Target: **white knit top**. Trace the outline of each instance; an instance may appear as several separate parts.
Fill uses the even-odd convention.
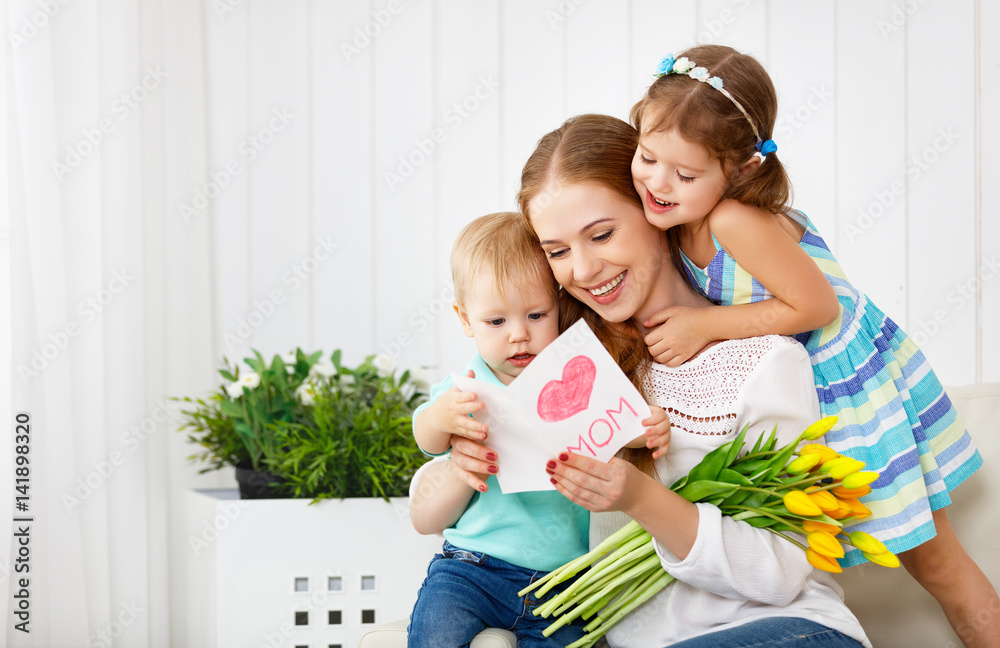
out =
[[[678,579],[615,626],[606,636],[612,648],[663,648],[681,640],[764,618],[783,616],[804,618],[837,630],[871,647],[857,619],[843,603],[842,590],[830,574],[811,568],[802,549],[768,531],[723,517],[717,507],[698,503],[699,521],[696,540],[686,559],[680,560],[657,542],[656,549],[664,568]],[[748,424],[747,446],[777,425],[779,446],[789,442],[820,416],[810,362],[805,348],[788,337],[766,336],[721,342],[676,369],[654,364],[646,386],[652,401],[668,411],[673,427],[669,453],[656,463],[661,482],[669,485],[688,472],[706,453],[733,438]],[[591,547],[629,521],[623,513],[592,513],[591,518]]]

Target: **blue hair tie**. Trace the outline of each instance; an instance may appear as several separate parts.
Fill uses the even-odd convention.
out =
[[[769,154],[777,151],[777,144],[771,139],[763,141],[758,141],[755,147],[757,151],[761,154],[761,158]]]

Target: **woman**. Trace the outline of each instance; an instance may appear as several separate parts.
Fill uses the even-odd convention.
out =
[[[633,518],[652,534],[663,567],[678,579],[612,629],[607,636],[610,646],[692,648],[746,646],[871,646],[856,619],[842,602],[841,591],[831,576],[812,569],[801,549],[773,534],[724,517],[715,506],[688,502],[665,487],[690,470],[707,452],[731,439],[748,424],[748,441],[778,425],[779,444],[789,442],[820,415],[805,348],[784,337],[770,336],[718,343],[676,369],[651,363],[638,322],[666,306],[710,307],[710,303],[692,289],[670,259],[665,235],[647,223],[629,173],[637,137],[630,125],[610,117],[587,115],[572,119],[543,138],[523,169],[519,203],[565,293],[561,316],[568,322],[583,316],[650,401],[669,411],[673,427],[670,452],[650,469],[619,458],[604,463],[565,453],[546,466],[558,491],[591,511],[592,546]],[[436,479],[477,484],[496,456],[486,446],[455,441],[451,460],[433,468]],[[428,515],[419,484],[414,490],[414,516]]]

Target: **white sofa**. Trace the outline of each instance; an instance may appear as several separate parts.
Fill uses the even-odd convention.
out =
[[[1000,515],[996,498],[1000,491],[1000,473],[995,468],[1000,465],[1000,383],[946,389],[984,458],[984,466],[953,493],[953,503],[947,509],[950,520],[964,547],[977,562],[995,587],[1000,587]],[[936,601],[902,568],[892,570],[872,565],[862,565],[849,569],[838,577],[845,591],[845,601],[859,618],[875,648],[891,648],[899,646],[932,646],[936,648],[959,648],[963,643],[953,631]],[[370,629],[360,639],[358,648],[406,648],[405,619],[391,624]],[[517,648],[511,632],[488,628],[472,642],[471,648]],[[984,610],[977,618],[986,619],[1000,614],[1000,610]],[[978,628],[972,627],[967,632],[976,632]]]

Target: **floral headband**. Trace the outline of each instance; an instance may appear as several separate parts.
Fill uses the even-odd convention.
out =
[[[659,64],[655,76],[658,77],[673,74],[685,75],[700,82],[706,83],[727,97],[744,116],[747,120],[756,138],[755,150],[757,156],[764,160],[767,154],[776,152],[777,148],[776,144],[772,139],[762,140],[756,126],[747,111],[732,95],[729,91],[725,89],[721,78],[716,76],[710,76],[707,68],[698,66],[688,58],[682,57],[675,60],[672,54],[668,54]]]

